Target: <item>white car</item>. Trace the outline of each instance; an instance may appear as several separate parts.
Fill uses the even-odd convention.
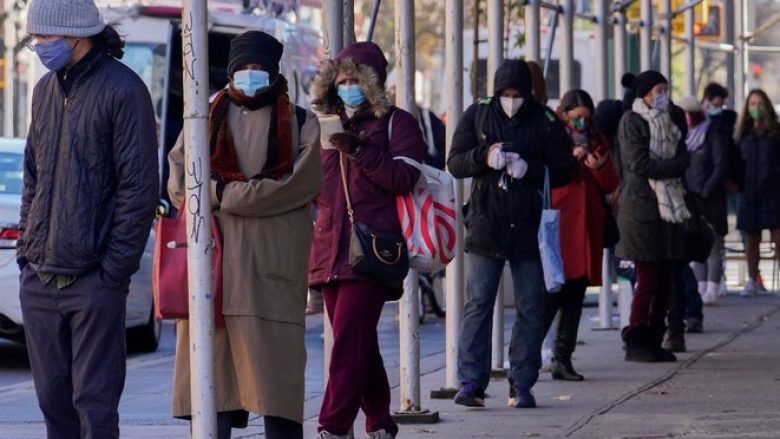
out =
[[[19,236],[19,214],[23,181],[23,159],[25,143],[23,139],[0,138],[0,337],[24,343],[23,321],[19,299],[19,270],[16,260],[16,241]],[[143,254],[139,271],[132,277],[127,298],[126,322],[128,350],[142,352],[152,352],[158,348],[161,330],[161,322],[155,319],[151,288],[152,261],[154,236],[153,229]]]

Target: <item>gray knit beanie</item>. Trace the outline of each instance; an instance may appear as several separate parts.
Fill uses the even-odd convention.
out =
[[[93,0],[32,0],[27,13],[27,33],[31,35],[59,36],[76,37],[81,38],[95,36],[104,30],[105,24],[101,18],[98,9]]]

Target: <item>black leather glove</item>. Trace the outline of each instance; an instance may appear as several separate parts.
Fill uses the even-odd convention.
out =
[[[351,156],[356,154],[360,148],[366,144],[368,139],[363,131],[359,135],[352,132],[346,131],[332,134],[329,140],[334,147],[334,148],[343,153]]]

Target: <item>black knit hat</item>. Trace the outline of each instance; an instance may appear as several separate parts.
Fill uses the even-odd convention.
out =
[[[644,98],[656,85],[664,83],[668,84],[668,80],[658,71],[649,70],[644,72],[637,76],[634,82],[634,93],[637,98]]]
[[[269,74],[270,80],[273,81],[279,72],[279,63],[281,59],[283,51],[283,46],[280,42],[270,35],[260,31],[247,31],[237,36],[231,40],[230,47],[228,69],[228,75],[232,79],[235,72],[248,64],[260,64]]]

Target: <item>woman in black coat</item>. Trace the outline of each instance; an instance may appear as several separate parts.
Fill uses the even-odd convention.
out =
[[[744,287],[743,296],[750,296],[756,294],[758,287],[757,279],[759,275],[759,247],[763,230],[769,229],[776,249],[780,248],[780,172],[780,125],[772,104],[764,91],[756,89],[751,91],[747,99],[739,121],[735,139],[739,146],[746,165],[745,180],[737,218],[737,229],[747,232],[747,245],[746,252],[749,278]]]
[[[678,102],[686,113],[686,121],[689,128],[686,143],[692,161],[686,173],[687,189],[701,200],[702,213],[715,230],[716,238],[707,261],[703,263],[693,262],[693,268],[698,284],[698,290],[705,304],[712,304],[716,302],[723,272],[723,237],[728,233],[726,195],[724,184],[727,172],[728,160],[727,154],[731,139],[727,129],[713,122],[711,118],[705,114],[699,100],[691,95]]]
[[[661,347],[665,329],[665,319],[671,290],[676,288],[675,275],[684,257],[682,238],[682,222],[691,216],[685,205],[682,179],[689,164],[689,157],[685,145],[684,128],[675,123],[670,112],[668,81],[658,72],[648,71],[637,77],[634,87],[636,97],[631,108],[622,118],[618,134],[622,160],[623,180],[618,217],[621,238],[616,248],[616,256],[635,261],[637,280],[629,327],[624,329],[623,335],[627,345],[626,360],[643,362],[674,361],[676,356]]]

